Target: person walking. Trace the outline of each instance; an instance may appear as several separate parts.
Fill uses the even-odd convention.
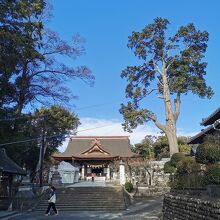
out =
[[[92,172],[92,182],[94,182],[95,174],[96,173]]]
[[[58,212],[55,205],[56,201],[56,195],[55,190],[56,190],[54,186],[51,186],[50,189],[50,193],[48,201],[49,204],[48,205],[47,211],[46,211],[45,215],[48,216],[51,208],[52,207],[55,213],[55,215],[58,215]]]

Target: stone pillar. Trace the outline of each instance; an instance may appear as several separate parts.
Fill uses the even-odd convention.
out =
[[[106,173],[107,180],[110,180],[110,166],[108,164],[107,171],[107,175]]]
[[[62,183],[62,179],[59,172],[58,172],[56,169],[52,175],[52,181],[51,179],[52,185],[58,186],[56,185],[61,185]]]
[[[126,181],[125,174],[125,163],[121,160],[120,164],[119,165],[120,180],[120,184],[123,185],[124,185]]]
[[[81,171],[81,179],[84,180],[85,176],[85,166],[83,164]]]
[[[75,182],[79,182],[79,171],[75,171],[74,182],[75,184]]]

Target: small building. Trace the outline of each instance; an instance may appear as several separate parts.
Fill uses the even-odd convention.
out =
[[[190,139],[188,142],[188,144],[200,144],[204,142],[204,138],[208,135],[213,135],[220,131],[220,108],[219,108],[211,114],[206,118],[202,119],[202,122],[200,123],[202,126],[206,126],[206,128],[202,129],[199,133],[191,138]]]
[[[128,136],[76,136],[71,138],[65,151],[65,152],[53,155],[53,158],[60,161],[65,161],[70,163],[76,167],[79,167],[80,174],[80,178],[84,180],[91,179],[94,174],[96,180],[100,179],[107,180],[119,175],[119,162],[128,159],[126,158],[137,157],[137,155],[132,152],[130,146],[130,141]],[[116,169],[115,170],[114,165],[117,165]]]
[[[52,182],[52,177],[54,173],[58,172],[61,178],[61,183],[64,184],[68,184],[78,182],[79,176],[79,168],[77,167],[75,167],[69,163],[64,161],[62,161],[58,164],[60,165],[56,165],[50,169],[49,179],[51,180],[51,184]]]
[[[13,192],[12,187],[14,177],[17,176],[26,175],[26,172],[13,161],[8,157],[4,148],[0,148],[0,210],[3,209],[7,208],[8,204],[9,206],[8,202],[10,202],[10,198],[14,195],[15,192]]]

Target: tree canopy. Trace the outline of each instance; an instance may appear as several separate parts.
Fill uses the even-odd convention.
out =
[[[154,159],[161,160],[161,158],[165,158],[169,157],[169,146],[167,137],[163,135],[164,136],[156,136],[148,135],[139,143],[134,145],[132,149],[135,153],[140,155],[145,159],[149,160],[150,159]],[[187,143],[188,137],[182,136],[178,136],[177,138],[179,150],[182,154],[190,154],[191,148]]]
[[[56,102],[64,104],[68,103],[70,99],[74,97],[65,82],[70,79],[79,78],[92,85],[94,78],[89,68],[84,65],[78,67],[67,65],[60,61],[62,56],[74,59],[85,53],[85,49],[83,45],[84,39],[78,34],[73,36],[71,43],[61,39],[57,33],[45,27],[49,12],[48,5],[44,0],[11,0],[2,0],[0,7],[0,90],[0,108],[12,108],[16,114],[21,114],[22,110],[28,105],[32,104],[53,104]]]
[[[80,123],[78,118],[75,114],[60,106],[56,105],[47,108],[43,107],[38,110],[36,110],[33,114],[25,115],[26,117],[19,119],[18,129],[15,133],[14,129],[14,125],[13,121],[7,122],[7,124],[0,124],[0,130],[6,129],[5,133],[0,132],[0,143],[6,149],[9,156],[21,166],[24,167],[34,176],[37,165],[39,162],[39,155],[41,146],[42,130],[45,129],[45,161],[49,160],[52,153],[56,152],[63,142],[68,135],[76,129]],[[17,143],[4,146],[5,143],[9,143],[18,141],[24,141],[27,140],[27,142]]]
[[[212,89],[206,83],[205,79],[207,63],[203,60],[207,48],[208,32],[197,30],[193,23],[181,27],[172,36],[168,30],[169,20],[162,18],[156,18],[153,23],[148,25],[140,32],[133,31],[128,41],[128,48],[132,50],[134,54],[142,63],[135,66],[129,66],[122,71],[121,77],[126,79],[128,83],[126,89],[126,98],[130,99],[127,104],[122,104],[120,111],[124,118],[123,128],[130,132],[139,125],[151,120],[155,125],[165,133],[168,139],[171,155],[178,152],[178,145],[176,135],[176,125],[180,112],[180,99],[182,94],[192,93],[202,97],[212,98],[213,93]],[[145,98],[155,93],[158,98],[163,100],[165,111],[165,123],[160,122],[150,106],[147,107]]]
[[[61,106],[70,106],[70,102],[75,96],[68,86],[67,81],[74,79],[79,79],[92,86],[94,82],[94,77],[90,69],[85,65],[75,66],[70,62],[64,62],[63,56],[73,61],[77,58],[85,53],[84,42],[86,41],[78,34],[73,35],[70,42],[62,39],[59,34],[48,28],[46,26],[50,19],[51,11],[47,0],[1,0],[0,9],[0,146],[6,148],[7,154],[20,165],[25,167],[33,173],[37,166],[40,148],[39,140],[42,135],[42,130],[45,125],[46,146],[45,156],[46,161],[52,153],[57,150],[71,130],[75,130],[79,124],[79,120],[77,116],[66,108]],[[32,140],[27,142],[17,143],[26,140]]]

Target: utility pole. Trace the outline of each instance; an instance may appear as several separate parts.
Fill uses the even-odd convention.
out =
[[[40,181],[40,187],[44,186],[43,185],[43,165],[44,157],[45,141],[45,116],[43,116],[43,125],[41,138],[41,142],[40,157],[40,171],[39,175]]]

